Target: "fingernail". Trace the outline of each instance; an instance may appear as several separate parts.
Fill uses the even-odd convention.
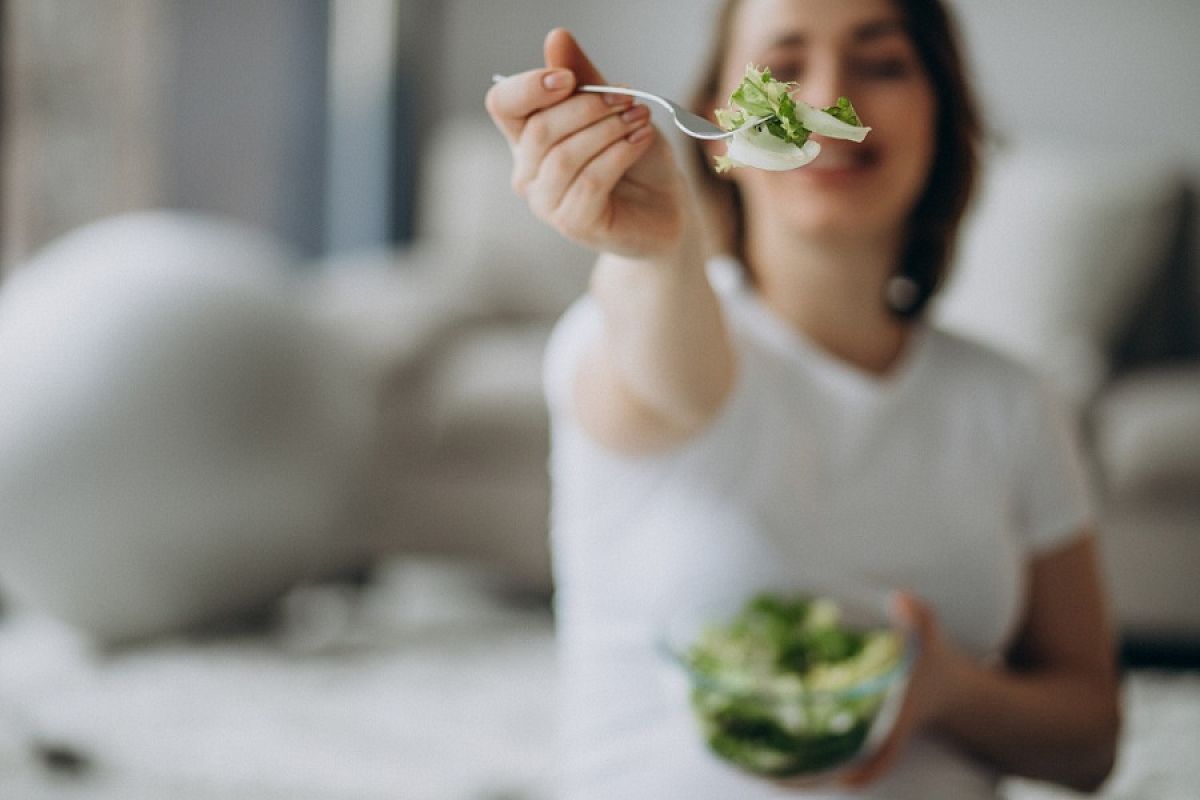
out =
[[[626,123],[633,123],[645,118],[648,114],[648,109],[644,106],[633,106],[620,114],[621,120]]]
[[[565,70],[557,70],[546,74],[543,78],[543,84],[546,89],[551,90],[556,90],[566,88],[570,85],[571,80],[571,76],[569,72]]]
[[[631,132],[625,137],[628,142],[633,143],[638,143],[648,138],[653,132],[653,127],[647,124]]]
[[[615,94],[604,94],[603,99],[606,104],[610,106],[619,106],[623,104],[627,104],[631,102],[627,96]]]

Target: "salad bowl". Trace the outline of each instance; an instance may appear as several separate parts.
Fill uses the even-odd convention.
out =
[[[869,756],[887,736],[897,719],[917,650],[914,636],[889,616],[887,594],[864,591],[814,592],[771,590],[758,593],[734,603],[717,603],[676,616],[659,635],[659,650],[676,677],[682,677],[697,731],[711,752],[728,763],[758,776],[798,783],[819,782]]]

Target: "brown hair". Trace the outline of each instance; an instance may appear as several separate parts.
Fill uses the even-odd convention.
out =
[[[946,278],[960,223],[972,195],[978,171],[981,123],[960,50],[956,26],[940,0],[893,0],[903,14],[909,36],[930,79],[937,100],[936,151],[924,191],[911,212],[907,242],[896,275],[909,281],[913,290],[903,302],[887,300],[892,311],[902,318],[916,318]],[[698,185],[707,202],[731,216],[733,224],[726,245],[746,264],[744,210],[739,190],[733,182],[716,177],[711,167],[711,160],[701,144],[695,146]],[[723,104],[717,97],[734,16],[740,0],[725,0],[718,13],[716,36],[700,82],[693,93],[691,107],[696,113],[709,114],[715,106]]]

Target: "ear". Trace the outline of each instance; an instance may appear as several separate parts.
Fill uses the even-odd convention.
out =
[[[589,59],[570,32],[562,28],[557,28],[550,31],[544,42],[544,55],[546,67],[568,68],[574,73],[579,84],[603,84],[607,82]]]

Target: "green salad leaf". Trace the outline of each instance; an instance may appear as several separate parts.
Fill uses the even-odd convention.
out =
[[[847,97],[839,97],[836,105],[828,108],[824,109],[825,113],[829,114],[839,120],[853,126],[861,126],[861,122],[853,106]]]
[[[815,144],[806,148],[811,132],[835,138],[863,141],[870,128],[864,126],[848,98],[840,97],[835,105],[825,109],[818,109],[797,100],[790,94],[796,85],[774,79],[769,69],[749,64],[746,69],[741,83],[729,98],[729,106],[714,111],[719,125],[726,130],[741,128],[749,123],[750,127],[734,136],[727,153],[716,157],[716,169],[720,173],[737,166],[756,166],[766,169],[789,169],[808,163],[820,150]],[[765,157],[756,158],[752,152],[754,148],[765,152]],[[762,134],[768,134],[774,139],[765,139]]]

